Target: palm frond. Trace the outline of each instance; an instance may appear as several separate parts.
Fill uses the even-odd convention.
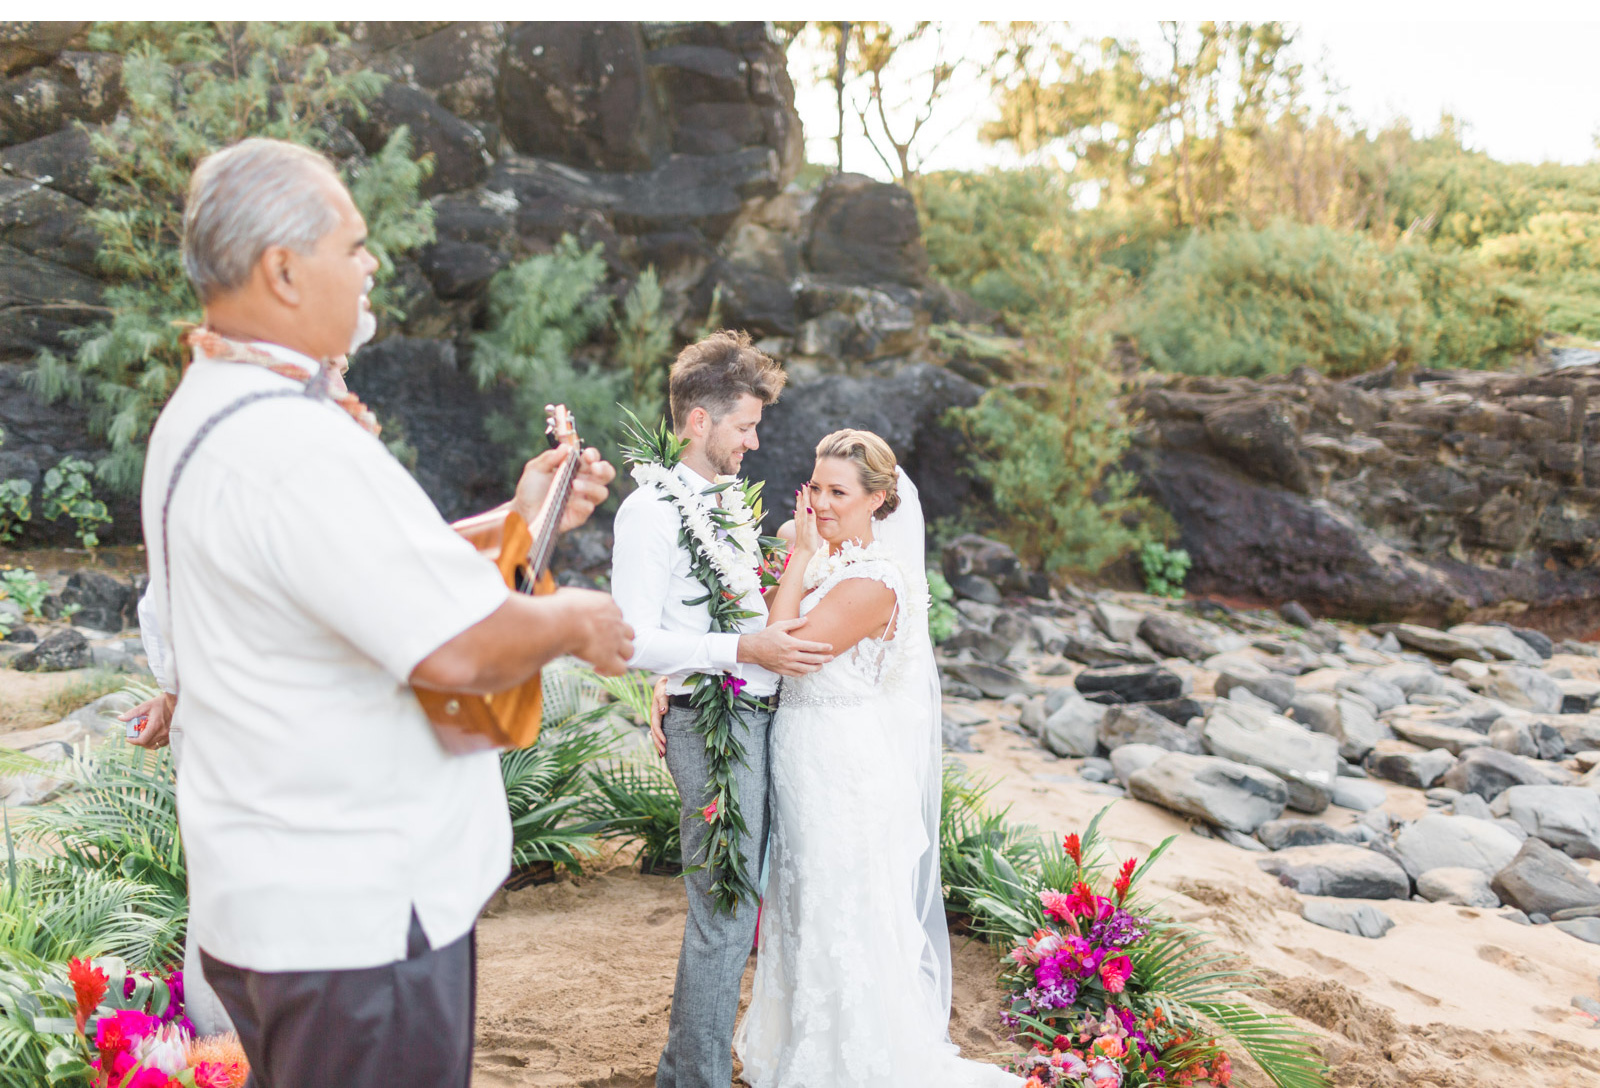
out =
[[[604,828],[599,833],[603,838],[639,841],[641,865],[648,871],[682,869],[683,863],[680,827],[681,799],[674,781],[659,765],[630,759],[618,759],[598,763],[589,770],[590,791],[580,809],[583,815]]]
[[[576,809],[582,804],[587,785],[585,771],[591,764],[609,755],[615,748],[614,732],[574,728],[571,716],[565,725],[545,729],[534,747],[503,753],[500,764],[511,818],[514,864],[519,866],[545,860],[577,873],[584,858],[595,855],[595,834],[602,829],[592,821],[583,821]]]

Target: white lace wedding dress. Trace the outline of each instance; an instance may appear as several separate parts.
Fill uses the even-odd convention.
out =
[[[997,1068],[963,1060],[948,1038],[948,948],[941,968],[917,908],[917,868],[930,846],[918,767],[926,732],[927,695],[915,690],[917,669],[909,668],[916,639],[865,640],[814,674],[785,681],[770,739],[772,822],[769,867],[752,1001],[734,1041],[746,1081],[756,1088],[834,1088],[901,1083],[927,1088],[984,1088],[1019,1085],[1020,1079]],[[887,548],[847,546],[840,556],[819,561],[821,580],[802,601],[802,616],[845,578],[870,578],[895,591],[898,626],[908,633],[926,629],[926,601],[909,600],[906,579]]]

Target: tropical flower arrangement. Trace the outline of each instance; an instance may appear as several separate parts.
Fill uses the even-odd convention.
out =
[[[1057,847],[1041,848],[1024,868],[996,850],[982,859],[982,887],[961,888],[977,928],[1010,947],[1001,981],[1012,994],[1001,1018],[1013,1039],[1030,1049],[1011,1068],[1025,1079],[1023,1088],[1145,1088],[1149,1086],[1230,1085],[1233,1065],[1224,1041],[1236,1042],[1280,1088],[1323,1088],[1328,1084],[1324,1067],[1308,1036],[1282,1016],[1260,1012],[1233,997],[1260,985],[1210,948],[1210,938],[1169,920],[1139,901],[1138,883],[1174,839],[1168,838],[1141,863],[1132,857],[1111,869],[1098,833],[1103,809],[1082,834],[1068,834]]]
[[[95,1088],[244,1088],[249,1066],[235,1036],[196,1039],[183,1007],[182,971],[165,976],[129,972],[117,956],[94,960],[70,959],[67,972],[75,1015],[63,1028],[74,1029],[72,1046],[59,1046],[46,1058],[52,1084],[83,1076]]]

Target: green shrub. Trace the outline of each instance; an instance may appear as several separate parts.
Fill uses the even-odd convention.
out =
[[[33,485],[27,480],[18,478],[0,481],[0,543],[11,543],[17,538],[26,523],[30,521],[32,513],[30,503]]]
[[[1392,275],[1378,246],[1363,237],[1322,227],[1280,222],[1264,230],[1225,230],[1195,233],[1157,261],[1141,288],[1125,328],[1156,368],[1189,373],[1261,376],[1308,366],[1333,374],[1359,373],[1398,357],[1408,362],[1421,332],[1415,280]]]
[[[1157,368],[1188,373],[1262,376],[1306,366],[1337,376],[1359,373],[1395,359],[1408,364],[1460,367],[1496,366],[1533,349],[1543,325],[1543,306],[1474,254],[1405,241],[1387,251],[1365,235],[1279,221],[1262,230],[1230,229],[1195,233],[1160,258],[1141,287],[1124,327]]]
[[[23,610],[24,614],[39,617],[43,602],[50,592],[49,584],[29,569],[7,569],[0,573],[0,589],[5,597],[11,599]]]
[[[930,596],[928,620],[930,638],[935,644],[942,643],[957,631],[959,614],[952,603],[955,593],[940,570],[929,568],[927,574]]]
[[[134,492],[142,475],[144,445],[153,420],[179,380],[185,355],[176,321],[198,321],[201,310],[182,269],[179,245],[183,201],[192,170],[206,154],[250,136],[276,137],[326,149],[339,113],[362,108],[382,88],[383,76],[358,66],[334,70],[328,48],[346,41],[330,24],[253,22],[238,24],[106,24],[95,30],[91,45],[124,53],[122,80],[127,100],[114,124],[90,134],[96,158],[90,171],[100,197],[88,216],[100,239],[100,265],[112,278],[104,299],[112,314],[110,322],[74,333],[75,351],[68,359],[44,351],[28,376],[30,389],[48,401],[65,397],[87,405],[90,431],[108,442],[110,453],[95,466],[100,478],[119,492]],[[410,161],[408,135],[400,129],[380,155],[353,165],[348,180],[369,227],[369,246],[380,260],[380,280],[392,269],[392,257],[432,238],[432,208],[418,199],[416,185],[426,168]]]
[[[49,522],[69,517],[75,525],[75,535],[86,548],[94,548],[100,542],[94,526],[111,524],[112,520],[104,503],[94,499],[92,480],[94,466],[85,461],[68,456],[44,474],[40,506],[41,517]]]
[[[1159,542],[1151,541],[1145,543],[1139,555],[1148,593],[1157,596],[1183,598],[1183,585],[1191,565],[1191,557],[1185,549],[1171,549]]]
[[[532,256],[495,274],[489,285],[487,330],[475,336],[471,371],[480,386],[504,389],[506,407],[490,415],[486,423],[490,436],[512,448],[516,466],[547,448],[545,404],[562,403],[572,410],[580,435],[588,445],[598,446],[613,464],[617,462],[617,403],[629,398],[630,374],[606,371],[574,359],[574,351],[610,318],[611,302],[599,289],[606,271],[599,244],[585,251],[571,235],[565,235],[551,252]]]
[[[617,359],[630,377],[633,402],[639,406],[655,405],[649,414],[662,414],[666,408],[667,356],[672,346],[671,320],[661,310],[663,297],[655,269],[648,266],[640,275],[624,299],[622,313],[617,323]]]

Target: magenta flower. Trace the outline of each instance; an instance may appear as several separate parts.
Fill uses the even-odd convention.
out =
[[[736,697],[740,695],[747,684],[746,680],[736,677],[731,674],[726,674],[722,680],[721,687],[725,690],[730,690]]]

